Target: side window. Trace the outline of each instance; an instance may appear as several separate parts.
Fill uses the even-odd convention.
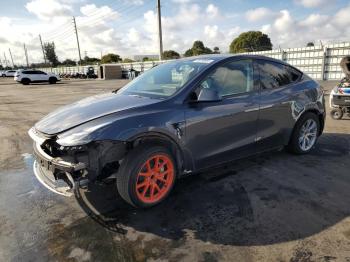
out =
[[[287,68],[288,73],[289,71],[291,81],[293,82],[291,83],[297,82],[301,79],[302,75],[300,72],[293,68],[288,66],[286,66]]]
[[[46,75],[46,73],[42,71],[36,71],[36,74],[45,75]]]
[[[263,89],[272,89],[281,87],[289,84],[293,82],[293,78],[290,70],[288,70],[287,66],[286,66],[282,64],[268,61],[260,60],[259,59],[260,76],[261,84]]]
[[[252,91],[254,87],[253,64],[251,60],[243,60],[239,61],[235,61],[216,68],[201,84],[199,89],[196,93],[199,95],[200,90],[204,88],[209,88],[217,90],[221,96],[226,96],[245,93]]]

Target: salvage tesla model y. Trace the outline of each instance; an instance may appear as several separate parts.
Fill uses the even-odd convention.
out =
[[[146,72],[118,91],[90,97],[59,109],[45,117],[29,130],[29,134],[34,141],[34,150],[36,158],[34,165],[34,172],[39,181],[52,191],[64,195],[71,195],[81,179],[95,181],[116,175],[116,188],[123,199],[135,207],[150,207],[156,205],[168,196],[177,178],[199,172],[234,160],[270,150],[285,148],[291,152],[298,154],[306,154],[312,150],[323,130],[325,118],[324,97],[323,92],[319,84],[295,68],[281,61],[259,56],[243,55],[232,56],[226,55],[210,55],[177,60],[160,65]]]

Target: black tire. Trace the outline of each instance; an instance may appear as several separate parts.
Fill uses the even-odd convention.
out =
[[[29,85],[31,81],[29,80],[31,79],[25,78],[21,80],[21,83],[24,85]]]
[[[341,108],[335,108],[337,109],[333,109],[330,113],[330,114],[332,118],[332,119],[337,120],[341,120],[343,116],[343,110],[339,109]]]
[[[177,174],[176,162],[170,151],[166,148],[162,146],[158,145],[142,144],[137,147],[131,150],[126,156],[123,160],[119,168],[117,176],[117,189],[120,196],[128,203],[135,207],[140,208],[149,208],[154,206],[158,204],[163,201],[169,194],[174,186]],[[153,156],[157,156],[159,155],[163,155],[168,157],[171,161],[173,165],[173,179],[170,185],[165,187],[166,191],[160,200],[151,203],[146,203],[139,198],[136,190],[139,174],[147,161]],[[146,189],[147,193],[150,189]]]
[[[58,79],[54,77],[50,77],[49,80],[49,84],[56,84],[57,80]]]
[[[315,113],[309,112],[308,112],[301,116],[301,117],[296,123],[291,136],[290,141],[287,147],[287,150],[292,153],[300,155],[310,153],[308,152],[312,151],[316,143],[320,133],[320,121],[318,117]],[[312,147],[307,150],[303,150],[299,142],[300,133],[301,133],[303,125],[310,119],[315,120],[317,128],[316,135],[316,139]]]

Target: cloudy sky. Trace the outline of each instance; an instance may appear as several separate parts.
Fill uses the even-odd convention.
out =
[[[30,62],[42,62],[42,56],[38,35],[41,34],[43,41],[55,41],[58,55],[60,60],[67,58],[78,60],[77,46],[72,21],[72,16],[76,17],[80,40],[82,56],[98,57],[109,52],[117,53],[124,57],[130,57],[137,54],[157,54],[158,45],[156,7],[156,0],[10,0],[2,3],[0,11],[0,61],[4,62],[4,51],[8,60],[10,47],[16,64],[25,64],[23,42],[27,46]],[[309,41],[337,42],[350,41],[350,1],[340,0],[287,0],[281,1],[267,0],[162,0],[162,11],[164,50],[172,49],[182,53],[191,46],[194,40],[200,39],[209,47],[219,46],[222,52],[227,52],[230,42],[243,31],[252,30],[260,30],[266,33],[271,37],[274,47],[279,46],[283,48],[304,46]]]

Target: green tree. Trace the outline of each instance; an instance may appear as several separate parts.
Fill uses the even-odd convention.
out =
[[[166,50],[168,51],[164,51],[162,55],[163,59],[165,60],[176,59],[180,58],[180,54],[173,50]]]
[[[142,61],[145,62],[150,61],[149,57],[143,57]]]
[[[259,31],[249,31],[241,34],[235,39],[232,42],[229,47],[230,53],[239,53],[246,52],[259,51],[272,50],[272,44],[270,38],[265,34]]]
[[[220,50],[219,47],[214,47],[213,51],[214,51],[215,54],[220,54]]]
[[[203,42],[198,40],[194,42],[192,48],[186,51],[185,54],[186,57],[191,56],[195,56],[205,54],[211,54],[214,52],[209,48],[204,46]]]
[[[308,42],[306,46],[309,47],[314,47],[316,45],[312,42]]]
[[[189,57],[193,56],[193,53],[192,49],[193,48],[189,49],[186,51],[184,55],[185,57]]]
[[[87,56],[85,56],[82,62],[83,65],[87,65],[96,64],[101,62],[101,60],[97,58],[93,58],[93,57],[91,58]]]
[[[135,62],[135,61],[129,58],[124,58],[123,63],[130,63]]]
[[[122,61],[121,57],[119,55],[111,53],[107,54],[103,56],[102,57],[101,62],[102,64],[111,63],[117,63]]]
[[[78,64],[73,60],[69,59],[65,59],[67,60],[64,60],[61,64],[65,66],[75,66]]]
[[[59,63],[59,61],[55,51],[55,46],[54,42],[48,42],[44,43],[44,52],[47,59],[52,65],[52,66],[56,67]]]

